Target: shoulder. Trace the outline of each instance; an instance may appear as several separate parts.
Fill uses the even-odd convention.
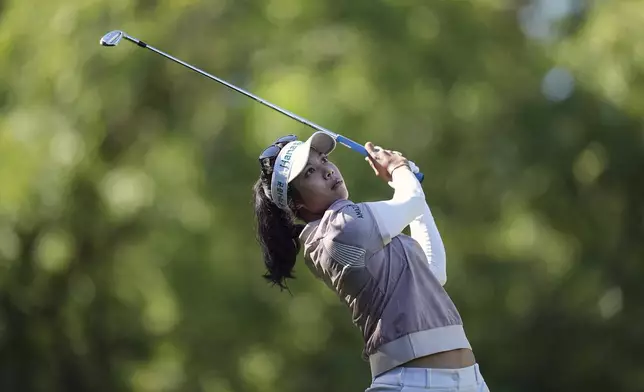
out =
[[[339,232],[344,232],[348,230],[358,230],[362,227],[370,227],[373,223],[372,215],[368,206],[363,203],[355,203],[350,200],[344,200],[334,203],[327,212],[327,220],[326,225],[328,233]]]
[[[355,203],[349,200],[342,200],[344,201],[334,203],[326,213],[327,220],[321,225],[321,236],[326,244],[336,246],[339,244],[356,247],[370,251],[376,251],[382,247],[381,237],[378,234],[377,226],[373,215],[368,205],[364,203]]]
[[[368,251],[370,247],[369,243],[371,220],[369,211],[362,204],[353,202],[349,200],[342,200],[333,204],[326,213],[320,228],[322,232],[321,240],[326,254],[339,265],[347,267],[357,267],[364,266]]]

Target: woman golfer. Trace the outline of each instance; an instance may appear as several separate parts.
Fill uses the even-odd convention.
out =
[[[394,190],[392,199],[373,202],[355,203],[351,201],[339,170],[327,157],[337,145],[333,138],[322,132],[317,132],[304,142],[293,136],[281,137],[260,155],[261,175],[254,187],[258,237],[267,270],[266,279],[284,288],[286,278],[291,278],[297,255],[303,246],[304,259],[309,269],[342,299],[351,310],[353,323],[361,330],[364,340],[363,358],[369,361],[373,382],[366,392],[387,391],[488,391],[470,346],[458,311],[443,287],[446,281],[445,250],[420,184],[414,175],[410,163],[399,153],[376,148],[369,142],[365,146],[369,154],[368,160],[377,176],[388,182]],[[409,225],[411,237],[400,233]],[[306,225],[296,224],[295,219],[303,221]]]

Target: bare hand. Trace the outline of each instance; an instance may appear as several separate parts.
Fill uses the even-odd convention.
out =
[[[377,148],[370,142],[366,142],[365,147],[369,155],[367,159],[375,174],[379,177],[388,182],[392,181],[392,174],[394,170],[402,166],[408,166],[408,160],[399,153],[388,150]]]

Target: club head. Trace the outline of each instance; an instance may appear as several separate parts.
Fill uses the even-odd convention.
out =
[[[124,35],[123,31],[115,30],[106,34],[101,38],[100,43],[102,46],[106,46],[111,47],[118,45],[118,44]]]

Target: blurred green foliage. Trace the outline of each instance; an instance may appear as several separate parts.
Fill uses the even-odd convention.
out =
[[[210,391],[360,391],[369,385],[368,365],[360,359],[361,339],[342,303],[298,263],[291,296],[266,285],[254,236],[250,189],[258,174],[257,155],[273,138],[291,132],[306,138],[312,130],[161,57],[127,43],[108,49],[97,44],[101,35],[117,28],[313,121],[360,142],[369,141],[403,152],[426,172],[425,189],[448,249],[448,289],[460,310],[482,371],[493,391],[644,391],[644,305],[644,4],[638,0],[604,2],[479,0],[462,1],[356,0],[345,2],[281,0],[48,1],[0,1],[0,391]],[[340,147],[333,156],[346,178],[354,201],[374,200],[391,194],[356,153]]]

